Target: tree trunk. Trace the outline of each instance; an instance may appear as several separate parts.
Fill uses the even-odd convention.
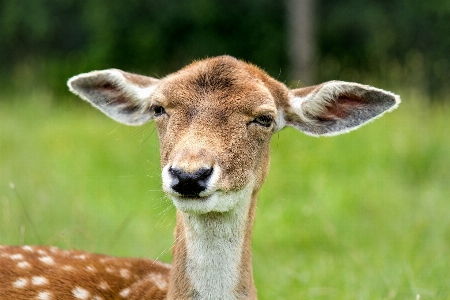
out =
[[[287,4],[289,39],[289,55],[291,68],[290,71],[290,78],[294,80],[300,80],[302,85],[309,85],[314,83],[315,77],[315,65],[314,61],[315,47],[315,38],[314,23],[315,11],[314,13],[315,0],[288,0]]]

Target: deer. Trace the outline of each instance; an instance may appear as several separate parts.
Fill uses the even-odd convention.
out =
[[[339,81],[330,81],[313,86],[291,89],[256,66],[228,55],[196,61],[176,72],[159,79],[114,69],[110,69],[80,74],[69,79],[68,84],[70,91],[119,123],[136,126],[155,121],[161,150],[162,188],[176,208],[176,222],[172,252],[172,265],[145,258],[122,258],[43,246],[0,246],[0,300],[36,299],[40,300],[63,299],[215,299],[258,299],[253,277],[251,239],[258,193],[268,173],[271,136],[289,125],[310,136],[333,136],[349,132],[397,108],[401,97],[390,92],[363,84]]]

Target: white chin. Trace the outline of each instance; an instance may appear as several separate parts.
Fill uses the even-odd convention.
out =
[[[186,213],[199,214],[204,214],[212,212],[227,212],[233,210],[240,203],[251,197],[251,188],[247,187],[239,191],[233,192],[223,192],[217,191],[208,196],[195,198],[189,198],[181,197],[174,195],[169,195],[177,209],[181,211]]]
[[[211,212],[224,212],[229,211],[233,207],[235,203],[229,203],[228,198],[227,200],[223,199],[223,194],[222,196],[220,192],[217,192],[205,197],[192,198],[175,196],[176,195],[169,195],[177,209],[183,212],[197,214],[203,214]]]

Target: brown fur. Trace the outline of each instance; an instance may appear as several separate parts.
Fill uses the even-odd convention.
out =
[[[255,68],[228,56],[220,58],[197,62],[164,79],[156,100],[165,107],[171,122],[168,128],[167,119],[157,120],[161,151],[161,165],[163,166],[181,156],[186,162],[186,170],[197,169],[197,163],[205,162],[194,158],[209,156],[214,157],[222,169],[221,190],[231,191],[240,189],[248,182],[249,174],[264,175],[256,169],[261,166],[263,156],[268,150],[270,139],[274,129],[261,130],[256,124],[248,124],[261,114],[268,112],[275,120],[277,107],[273,94],[282,94],[287,95],[287,89],[281,84],[272,82],[273,91],[265,87],[264,83],[260,78],[270,81],[269,77],[261,71],[256,73]],[[262,111],[257,109],[264,105],[270,109]],[[259,186],[264,178],[258,178]],[[190,158],[182,151],[189,152]]]
[[[118,295],[126,288],[131,288],[127,299],[133,299],[133,294],[138,291],[129,287],[145,284],[146,290],[153,286],[153,291],[160,299],[164,298],[167,291],[169,270],[169,266],[153,260],[133,258],[119,258],[71,250],[61,250],[55,247],[21,247],[5,246],[0,248],[0,300],[21,300],[38,299],[39,293],[49,293],[49,299],[75,299],[72,292],[77,288],[87,291],[91,295],[85,299],[95,299],[94,296],[103,297],[97,299],[118,299]],[[166,287],[156,290],[157,286],[152,279],[154,274],[160,274],[165,281]],[[21,287],[13,283],[22,278],[26,284]],[[41,280],[42,284],[33,283],[33,278]],[[137,299],[145,299],[138,295]]]

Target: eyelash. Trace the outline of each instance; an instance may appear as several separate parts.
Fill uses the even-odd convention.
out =
[[[251,123],[255,123],[261,126],[268,128],[273,124],[274,120],[271,116],[267,115],[262,115],[254,119]]]

